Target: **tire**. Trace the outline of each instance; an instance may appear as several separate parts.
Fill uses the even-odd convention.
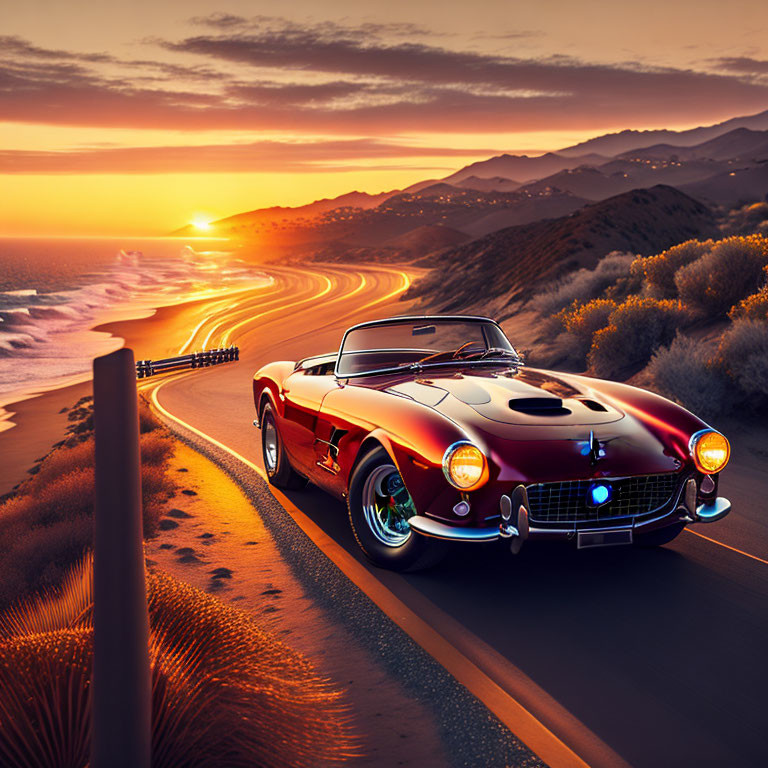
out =
[[[380,567],[397,571],[414,571],[431,567],[444,557],[446,549],[445,543],[411,531],[405,522],[405,516],[416,513],[412,501],[392,460],[384,449],[379,447],[367,453],[358,461],[351,475],[347,500],[350,523],[357,543],[371,562]],[[393,503],[396,496],[402,503],[387,505],[385,499],[388,494]],[[384,512],[387,521],[382,520],[381,510],[393,510]]]
[[[677,523],[648,533],[634,536],[633,543],[640,548],[649,548],[658,547],[673,541],[685,528],[686,523]]]
[[[261,425],[262,452],[264,465],[269,483],[279,488],[289,490],[297,490],[305,487],[308,481],[293,469],[284,447],[276,422],[271,404],[267,403],[262,410]]]

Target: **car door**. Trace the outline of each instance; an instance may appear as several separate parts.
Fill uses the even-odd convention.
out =
[[[312,480],[320,471],[316,464],[315,435],[318,414],[324,397],[331,390],[338,387],[334,375],[317,375],[309,374],[299,369],[284,380],[281,393],[284,409],[284,420],[281,426],[283,442],[295,469]]]

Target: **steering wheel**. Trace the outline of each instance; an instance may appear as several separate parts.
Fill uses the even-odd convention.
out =
[[[458,348],[452,352],[446,351],[437,352],[420,359],[417,363],[434,362],[442,360],[455,360],[463,357],[463,352],[469,348],[475,346],[479,346],[483,348],[477,352],[485,351],[485,345],[483,342],[475,341],[470,341],[463,344]]]
[[[482,347],[475,353],[482,353],[486,351],[486,346],[484,342],[476,341],[470,341],[465,343],[455,350],[452,355],[452,359],[458,359],[463,357],[463,352],[473,347]]]

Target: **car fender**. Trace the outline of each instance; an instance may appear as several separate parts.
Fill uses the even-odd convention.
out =
[[[458,492],[449,485],[442,472],[442,460],[446,449],[457,440],[469,439],[465,430],[442,414],[411,399],[371,389],[345,387],[328,394],[323,402],[322,415],[347,433],[339,443],[338,461],[343,470],[344,492],[347,488],[353,469],[361,456],[374,441],[386,450],[403,478],[417,508],[423,514],[446,489],[458,497]],[[386,420],[387,429],[378,425]]]
[[[266,395],[269,399],[274,411],[281,419],[284,415],[284,408],[281,393],[284,380],[295,370],[295,362],[289,361],[280,361],[267,364],[254,374],[253,381],[253,392],[254,404],[260,420],[262,405],[262,398]]]

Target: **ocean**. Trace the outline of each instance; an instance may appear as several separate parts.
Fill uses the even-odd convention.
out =
[[[0,239],[0,408],[35,393],[89,379],[93,357],[122,347],[122,340],[90,329],[105,322],[146,317],[157,308],[199,298],[220,296],[237,289],[265,286],[271,279],[243,258],[230,242],[218,240],[157,238],[153,239]]]

